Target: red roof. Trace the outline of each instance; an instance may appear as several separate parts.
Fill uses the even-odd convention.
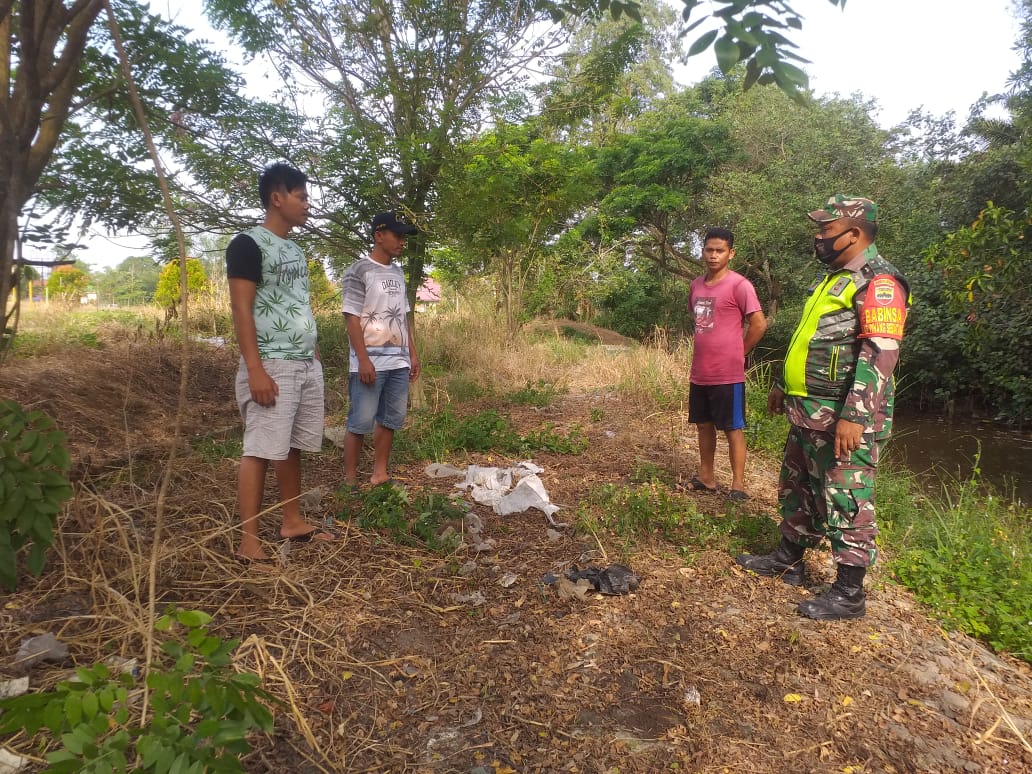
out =
[[[416,299],[422,302],[435,303],[441,301],[441,288],[440,284],[428,277],[421,286],[416,290]]]

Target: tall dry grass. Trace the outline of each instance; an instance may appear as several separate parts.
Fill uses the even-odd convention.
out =
[[[418,323],[421,357],[425,371],[447,388],[448,383],[473,383],[492,393],[505,393],[529,383],[547,382],[574,392],[614,391],[642,403],[643,407],[668,409],[686,405],[691,357],[690,344],[680,343],[672,344],[660,333],[647,345],[626,346],[593,344],[581,339],[543,334],[527,326],[511,337],[501,316],[468,308],[464,311],[420,317]]]

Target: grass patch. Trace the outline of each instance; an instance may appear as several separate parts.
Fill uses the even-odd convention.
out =
[[[521,436],[508,419],[494,410],[487,410],[465,417],[458,416],[449,405],[435,412],[414,412],[411,428],[395,438],[395,452],[411,459],[422,459],[440,462],[456,451],[479,452],[494,451],[515,456],[526,456],[535,452],[546,451],[561,454],[580,454],[588,448],[588,441],[579,425],[575,425],[565,432],[550,423]]]
[[[552,405],[558,395],[565,394],[568,390],[558,386],[554,383],[543,379],[538,379],[535,384],[528,380],[523,388],[506,393],[504,398],[508,403],[518,405],[527,405],[542,408]]]
[[[767,410],[767,401],[774,376],[773,368],[770,363],[761,363],[749,369],[746,375],[746,437],[749,448],[762,451],[775,457],[780,457],[783,451],[790,425],[783,414],[770,414]]]
[[[215,465],[226,459],[239,459],[243,454],[242,428],[236,428],[217,435],[202,436],[191,440],[191,446],[199,458],[207,464]]]
[[[413,494],[399,485],[382,484],[361,492],[352,487],[342,488],[336,495],[342,507],[336,518],[341,521],[353,521],[362,529],[374,530],[388,536],[392,541],[401,545],[424,548],[435,553],[450,554],[460,545],[463,520],[467,510],[460,499],[426,490]]]
[[[1032,542],[1028,531],[1032,510],[987,492],[975,466],[975,472],[969,480],[946,482],[939,500],[921,495],[912,476],[890,472],[878,475],[879,512],[884,545],[892,546],[891,572],[946,625],[987,641],[996,651],[1006,651],[1032,663]]]
[[[642,545],[658,536],[669,543],[683,556],[688,557],[700,550],[722,550],[732,553],[753,550],[758,546],[766,547],[777,542],[777,526],[768,516],[751,514],[735,508],[731,513],[705,513],[699,511],[695,500],[673,492],[659,479],[663,476],[651,477],[650,465],[640,466],[634,476],[639,482],[628,485],[606,484],[594,490],[577,511],[576,525],[579,530],[587,532],[608,532],[624,539],[626,547]]]

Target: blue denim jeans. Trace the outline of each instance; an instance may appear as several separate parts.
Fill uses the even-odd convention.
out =
[[[350,404],[346,426],[347,430],[358,435],[363,435],[373,431],[375,423],[391,430],[400,430],[403,424],[407,413],[410,368],[401,368],[384,371],[377,371],[375,382],[371,385],[363,384],[356,373],[349,374],[349,394]]]

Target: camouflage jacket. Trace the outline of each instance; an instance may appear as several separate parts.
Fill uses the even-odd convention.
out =
[[[786,413],[791,424],[818,430],[831,430],[840,417],[864,426],[866,432],[873,432],[881,439],[890,433],[894,398],[893,371],[897,363],[906,315],[910,300],[907,280],[878,254],[874,244],[843,268],[831,272],[814,284],[786,356],[781,386],[785,393]]]

